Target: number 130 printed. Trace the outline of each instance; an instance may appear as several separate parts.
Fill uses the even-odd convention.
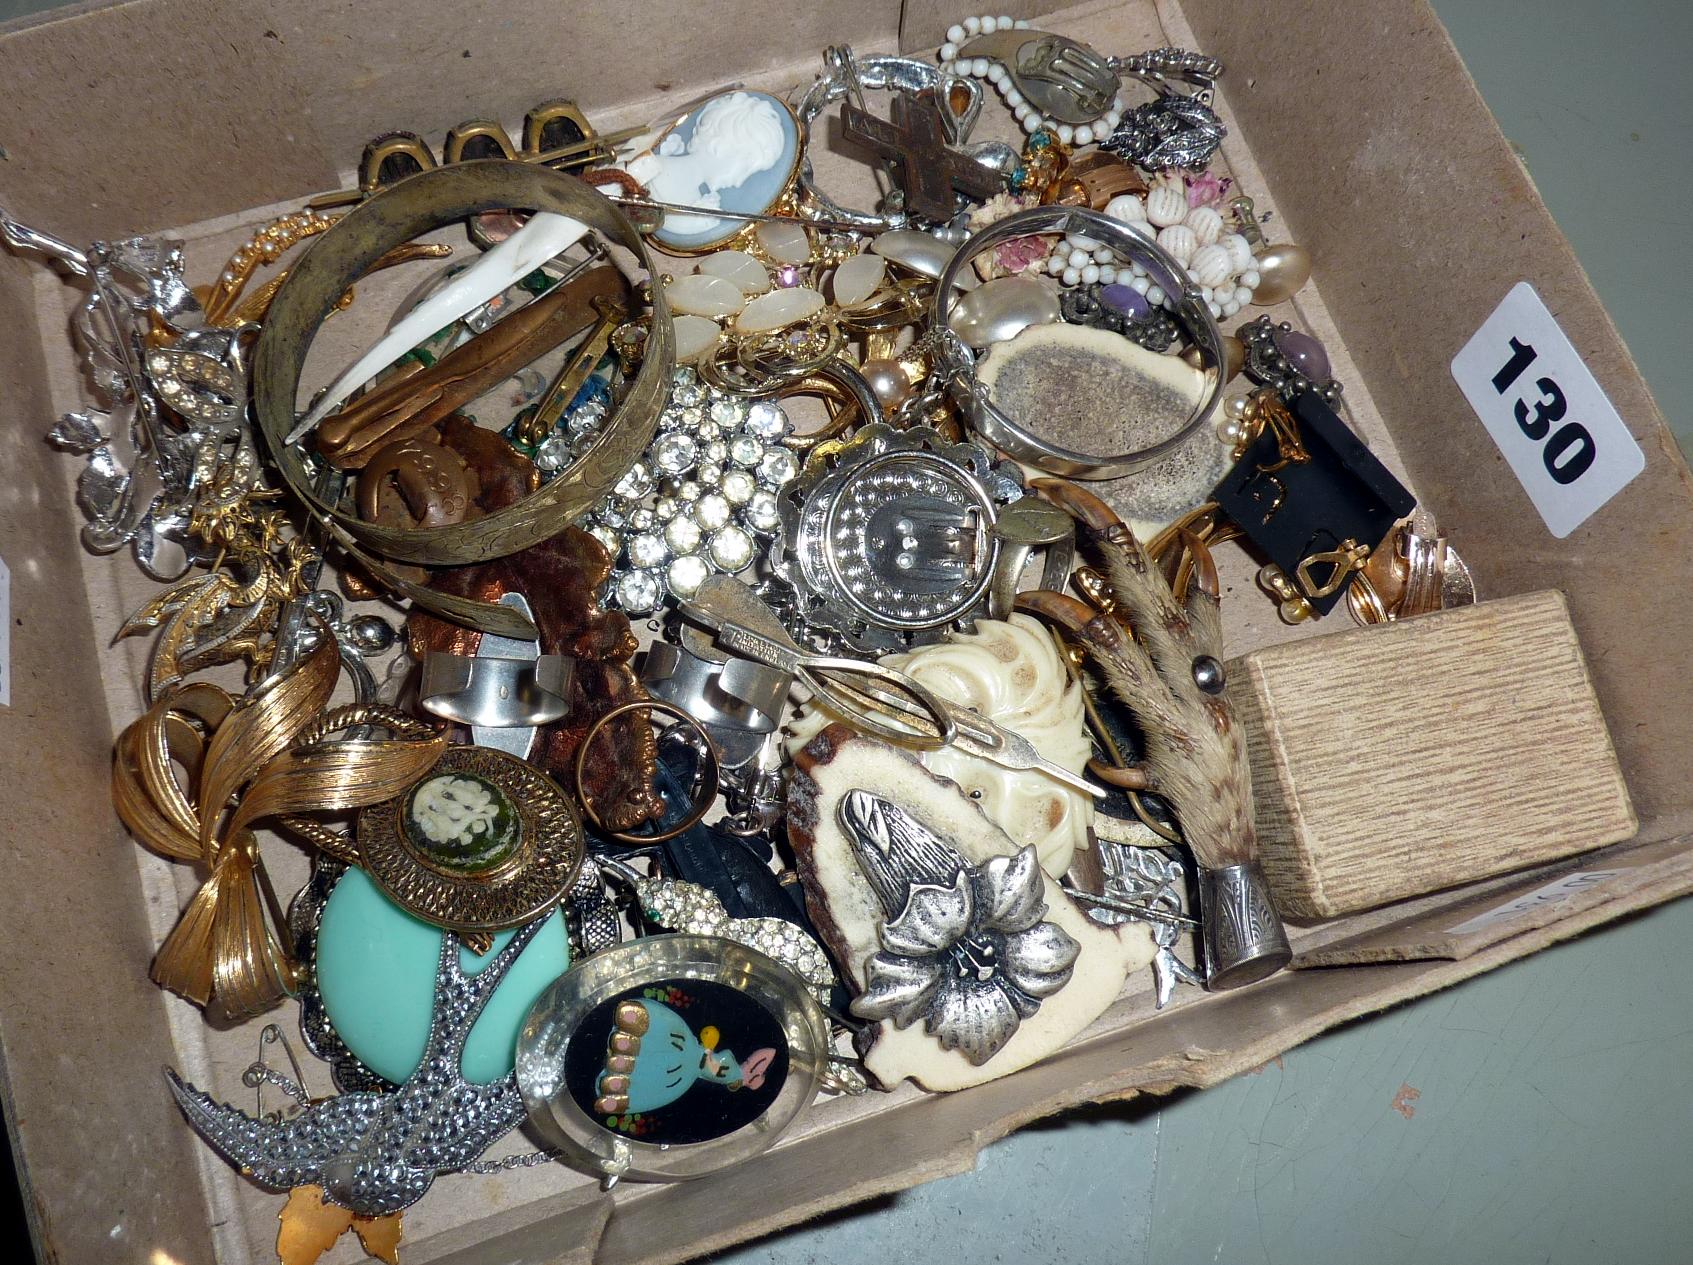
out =
[[[1518,284],[1453,360],[1452,374],[1555,537],[1566,537],[1644,469],[1645,456],[1583,361],[1529,282]]]

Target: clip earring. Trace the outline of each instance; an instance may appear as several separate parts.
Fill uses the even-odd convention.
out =
[[[519,154],[509,135],[497,121],[485,120],[474,120],[458,124],[449,130],[444,141],[442,159],[444,164],[485,159],[516,160]]]
[[[394,132],[377,137],[367,143],[360,162],[359,191],[366,196],[417,173],[438,167],[437,160],[425,141],[413,132]]]
[[[1312,599],[1326,597],[1338,591],[1352,573],[1362,569],[1371,552],[1369,547],[1348,539],[1332,550],[1310,554],[1298,563],[1295,574],[1300,589]],[[1331,567],[1327,578],[1319,583],[1313,568],[1325,564]]]

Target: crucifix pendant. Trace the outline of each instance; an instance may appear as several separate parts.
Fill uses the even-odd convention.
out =
[[[905,209],[911,215],[943,222],[953,217],[955,192],[984,200],[1003,189],[1004,177],[948,145],[940,110],[936,104],[902,92],[893,97],[891,121],[879,118],[850,103],[842,104],[842,122],[846,138],[899,166],[898,183],[905,196]]]

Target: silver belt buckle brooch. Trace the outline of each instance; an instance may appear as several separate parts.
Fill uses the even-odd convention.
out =
[[[1023,496],[1021,477],[1013,463],[1000,460],[974,444],[950,444],[935,431],[922,427],[899,431],[883,424],[863,427],[839,452],[832,466],[813,462],[784,493],[782,554],[775,571],[794,592],[797,615],[805,624],[837,634],[863,652],[895,650],[939,638],[947,629],[970,620],[987,599],[999,546],[994,527],[1001,507]]]

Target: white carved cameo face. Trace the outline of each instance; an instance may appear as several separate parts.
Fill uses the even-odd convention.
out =
[[[979,620],[973,633],[952,635],[946,642],[883,658],[882,663],[906,672],[949,701],[968,707],[1028,738],[1045,758],[1081,774],[1091,751],[1080,688],[1069,677],[1050,634],[1031,616],[1013,614],[1008,621]],[[1043,870],[1056,877],[1067,871],[1076,848],[1085,847],[1094,809],[1088,797],[1038,772],[1009,770],[950,746],[917,757],[930,772],[953,781],[1020,847],[1034,846]],[[789,751],[800,749],[827,724],[844,719],[808,702],[790,727]]]
[[[734,92],[715,97],[678,123],[653,150],[626,163],[627,172],[644,185],[653,199],[711,210],[766,211],[781,193],[797,142],[797,133],[774,99],[760,93]],[[711,236],[740,229],[740,222],[708,215],[667,214],[660,232],[660,244],[698,246]],[[745,196],[724,198],[731,190]]]
[[[738,92],[709,101],[700,111],[686,153],[710,172],[705,181],[712,192],[738,187],[755,174],[775,166],[784,153],[785,137],[775,107],[765,98]]]

